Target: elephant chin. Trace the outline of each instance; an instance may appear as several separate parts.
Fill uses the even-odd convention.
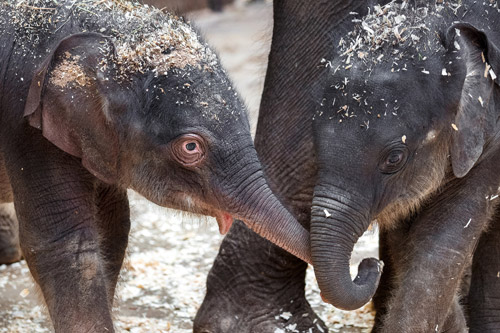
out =
[[[357,275],[353,281],[350,274],[350,261],[354,245],[370,224],[370,220],[361,218],[355,213],[350,211],[349,207],[356,206],[337,202],[321,202],[321,205],[313,203],[311,227],[311,252],[314,269],[323,300],[343,310],[355,310],[370,301],[377,289],[383,269],[383,263],[375,258],[366,258],[359,265]],[[331,215],[325,216],[325,210],[329,211]]]

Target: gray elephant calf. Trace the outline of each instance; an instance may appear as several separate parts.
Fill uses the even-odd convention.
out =
[[[500,173],[500,89],[498,75],[500,71],[500,32],[496,29],[500,23],[500,13],[495,2],[451,1],[413,5],[403,0],[377,8],[345,36],[338,46],[340,57],[331,62],[331,71],[322,105],[315,116],[313,127],[317,151],[318,179],[314,192],[311,223],[311,252],[317,278],[324,298],[339,308],[353,309],[362,305],[374,295],[381,272],[373,260],[362,265],[354,282],[349,275],[349,260],[354,244],[375,218],[384,234],[401,234],[390,246],[386,260],[393,265],[395,274],[390,279],[394,287],[385,306],[386,314],[377,329],[387,332],[467,331],[467,325],[457,294],[464,271],[471,264],[476,247],[487,247],[473,259],[481,262],[486,252],[498,253],[500,242],[497,231],[498,219],[493,219],[499,203]],[[483,264],[473,268],[468,317],[471,330],[497,331],[500,313],[498,267]],[[480,242],[481,237],[488,238],[490,227],[497,241]],[[487,259],[499,264],[498,255]]]
[[[113,332],[111,312],[116,282],[126,249],[130,224],[126,189],[130,187],[158,205],[214,216],[223,234],[230,228],[233,216],[242,220],[255,231],[309,262],[309,234],[284,208],[268,187],[253,145],[245,110],[214,53],[185,22],[155,9],[124,1],[60,1],[38,0],[1,2],[0,7],[0,62],[1,66],[0,97],[0,152],[5,164],[0,171],[3,201],[13,199],[18,217],[21,248],[34,278],[41,290],[56,332]]]

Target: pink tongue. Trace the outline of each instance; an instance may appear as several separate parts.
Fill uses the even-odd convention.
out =
[[[233,219],[231,215],[227,213],[223,213],[217,217],[217,221],[219,226],[219,230],[222,235],[224,235],[228,232],[232,225],[233,221]]]

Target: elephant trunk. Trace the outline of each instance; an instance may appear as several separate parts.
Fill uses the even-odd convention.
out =
[[[352,310],[359,308],[369,301],[376,291],[382,272],[383,263],[374,258],[365,259],[359,264],[357,277],[352,281],[350,273],[350,259],[355,244],[370,224],[370,218],[359,213],[362,209],[358,209],[358,205],[353,202],[347,202],[346,196],[341,196],[342,199],[336,200],[315,195],[313,202],[311,226],[311,255],[317,280],[324,300],[341,309]]]
[[[306,262],[311,264],[310,245],[310,238],[309,233],[285,207],[281,203],[268,186],[262,171],[258,171],[250,177],[247,177],[248,182],[244,187],[244,191],[238,196],[244,200],[238,203],[238,211],[232,215],[235,217],[242,220],[251,230]]]
[[[222,186],[223,197],[219,202],[224,203],[232,217],[241,220],[252,230],[261,236],[308,263],[311,263],[310,240],[309,233],[283,205],[271,190],[266,180],[255,150],[251,147],[252,151],[242,151],[249,156],[253,156],[254,160],[241,159],[231,165],[238,170],[232,177],[226,178]],[[233,184],[239,184],[236,189]]]

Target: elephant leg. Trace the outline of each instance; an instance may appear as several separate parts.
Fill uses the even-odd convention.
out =
[[[16,262],[20,260],[22,255],[19,247],[18,224],[17,217],[16,217],[12,202],[13,201],[12,192],[9,179],[6,171],[4,159],[2,154],[0,154],[0,264],[8,264]]]
[[[459,300],[461,296],[456,295],[450,308],[445,322],[443,327],[439,332],[447,333],[464,332],[468,332],[466,318],[462,307]]]
[[[388,306],[390,302],[392,293],[394,293],[395,289],[398,284],[397,278],[401,275],[405,268],[405,253],[406,255],[405,245],[408,241],[406,236],[410,227],[415,217],[404,221],[400,221],[398,229],[384,230],[380,231],[379,242],[379,254],[380,258],[384,263],[384,269],[377,292],[373,298],[373,301],[376,312],[374,326],[371,333],[384,332],[384,319],[388,311]],[[463,311],[457,296],[450,310],[444,325],[441,331],[450,333],[453,332],[461,332],[464,327],[466,327],[466,323]]]
[[[11,203],[0,204],[0,264],[8,264],[16,262],[20,260],[22,256],[19,244],[18,229],[18,222],[13,207]]]
[[[110,308],[112,307],[115,290],[119,275],[126,252],[130,227],[130,212],[128,199],[126,190],[112,186],[102,185],[98,190],[97,204],[98,208],[98,229],[100,238],[100,249],[104,264],[105,273],[107,278],[107,293]]]
[[[466,179],[458,179],[449,184],[450,192],[443,191],[426,206],[413,223],[408,235],[408,246],[405,250],[406,263],[388,307],[388,311],[385,317],[383,330],[389,332],[431,332],[446,329],[445,324],[449,324],[451,320],[455,320],[454,331],[466,332],[465,319],[460,311],[451,316],[449,310],[453,308],[463,275],[470,264],[478,240],[485,229],[494,209],[494,203],[484,199],[486,193],[495,193],[497,188],[482,180],[490,170],[478,168],[471,171]]]
[[[497,209],[495,216],[490,225],[490,227],[481,237],[473,258],[471,282],[468,296],[469,322],[470,332],[500,332],[500,211]]]
[[[208,0],[209,8],[213,10],[214,11],[218,12],[222,11],[223,7],[222,0]]]
[[[207,293],[194,321],[194,333],[227,333],[231,332],[246,333],[262,333],[273,332],[279,328],[283,330],[289,325],[297,324],[295,329],[301,332],[327,332],[325,325],[316,315],[311,308],[305,297],[305,284],[304,280],[307,265],[302,261],[273,245],[248,229],[242,222],[236,220],[230,231],[223,241],[216,259],[207,279]]]
[[[105,270],[101,261],[98,230],[96,226],[97,208],[95,203],[96,179],[83,168],[79,160],[64,153],[48,143],[20,138],[20,142],[27,144],[11,150],[9,163],[7,167],[12,184],[15,205],[19,222],[19,232],[22,250],[32,275],[41,290],[56,332],[114,332],[113,326],[108,304]]]
[[[381,230],[379,236],[379,257],[384,263],[383,273],[376,293],[373,298],[373,302],[376,313],[372,333],[381,332],[383,325],[383,319],[387,312],[387,304],[391,296],[391,293],[394,288],[394,280],[396,276],[398,265],[394,256],[400,248],[399,246],[404,238],[399,232],[392,230],[389,231],[385,230]]]

